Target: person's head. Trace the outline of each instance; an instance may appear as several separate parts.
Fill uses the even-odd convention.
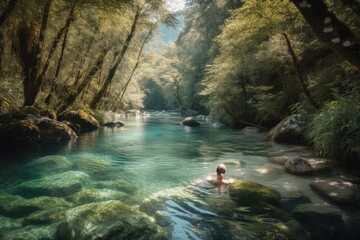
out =
[[[216,169],[217,175],[219,175],[223,177],[224,177],[224,175],[226,172],[226,166],[223,164],[219,164]]]

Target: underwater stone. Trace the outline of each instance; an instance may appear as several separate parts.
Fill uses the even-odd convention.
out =
[[[83,185],[90,179],[89,175],[83,172],[77,171],[69,171],[67,172],[61,173],[48,176],[38,179],[22,183],[15,187],[14,192],[24,197],[48,196],[52,196],[59,197],[66,196],[77,192],[81,190]]]
[[[0,239],[2,239],[1,237],[2,233],[3,233],[9,230],[17,229],[22,227],[22,224],[20,220],[16,219],[9,218],[2,216],[0,216]]]
[[[39,173],[37,174],[45,175],[59,171],[66,170],[67,170],[72,167],[73,164],[64,156],[56,155],[50,155],[48,156],[42,157],[34,160],[26,165],[25,168],[27,172],[34,174]]]
[[[90,174],[102,173],[106,172],[111,169],[110,168],[111,166],[110,162],[103,158],[99,156],[91,154],[81,154],[83,155],[79,155],[75,156],[75,164],[77,168]]]
[[[27,226],[21,229],[17,229],[13,231],[5,233],[3,237],[2,236],[2,240],[50,240],[55,239],[56,229],[57,231],[58,224],[52,224],[54,225],[44,226]]]
[[[129,197],[126,193],[118,191],[107,189],[83,189],[73,195],[72,195],[67,198],[69,201],[73,202],[78,205],[86,204],[88,203],[105,201],[112,200],[119,200],[123,201],[127,199]]]
[[[113,200],[104,202],[87,204],[71,209],[67,211],[67,221],[71,230],[73,233],[72,239],[82,240],[89,239],[151,239],[157,232],[156,226],[143,214],[118,201]]]
[[[93,183],[92,186],[96,188],[104,188],[111,189],[127,193],[133,193],[137,191],[136,187],[132,186],[134,185],[132,184],[127,181],[120,179],[115,179],[117,180],[109,181],[98,181]]]
[[[264,202],[279,205],[280,197],[280,193],[275,190],[257,183],[243,180],[238,180],[229,186],[229,192],[230,196],[237,204],[242,205],[250,205],[255,204],[259,202]]]
[[[72,207],[72,204],[68,202],[61,198],[45,197],[41,197],[29,199],[25,199],[19,196],[2,193],[0,196],[0,214],[10,217],[15,218],[24,217],[36,211],[41,210],[55,208],[57,207],[68,208]]]
[[[321,181],[317,181],[310,184],[311,188],[320,195],[332,202],[338,204],[346,206],[360,206],[360,186],[356,184],[347,181],[333,180]]]
[[[297,221],[299,221],[309,232],[312,239],[343,239],[344,235],[345,225],[341,214],[339,210],[333,207],[329,206],[318,205],[310,204],[302,204],[297,206],[293,213]]]

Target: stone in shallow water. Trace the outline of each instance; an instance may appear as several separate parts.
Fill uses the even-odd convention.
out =
[[[89,239],[151,239],[157,232],[156,226],[143,214],[118,201],[113,200],[104,202],[87,204],[71,209],[67,211],[67,222],[69,227],[73,233],[72,239],[82,240]]]
[[[54,172],[69,170],[72,166],[73,165],[65,156],[55,155],[50,155],[48,156],[47,156],[36,159],[30,163],[26,164],[25,168],[27,172],[34,174],[46,175],[50,173],[56,173]]]
[[[341,214],[339,210],[333,207],[329,206],[323,206],[311,204],[302,204],[297,206],[293,213],[297,221],[299,221],[309,232],[312,239],[348,239],[344,237],[345,225]]]
[[[137,191],[136,187],[131,183],[127,181],[120,179],[115,179],[117,180],[109,181],[98,181],[93,183],[92,186],[96,188],[104,188],[111,189],[127,193],[131,194]]]
[[[2,239],[1,235],[5,232],[11,230],[17,229],[22,227],[22,225],[21,220],[9,218],[1,216],[0,217],[0,239]]]
[[[28,226],[21,229],[16,229],[16,230],[5,233],[3,237],[0,239],[5,240],[49,240],[56,239],[56,232],[59,224],[52,224],[54,225],[42,226]]]
[[[67,198],[69,201],[73,202],[78,205],[80,205],[88,203],[105,201],[114,200],[119,200],[123,201],[127,199],[129,197],[126,193],[109,189],[83,189],[73,195],[72,195]]]
[[[38,179],[22,183],[15,187],[14,192],[24,197],[49,196],[61,197],[69,195],[77,192],[81,190],[84,184],[90,179],[89,175],[83,172],[77,171],[70,171],[61,173],[48,176]]]
[[[75,164],[77,168],[90,174],[99,174],[104,173],[110,170],[111,164],[108,160],[100,156],[92,154],[80,154],[82,155],[77,155],[73,158],[75,158]]]
[[[280,197],[280,193],[275,190],[257,183],[243,180],[239,180],[229,186],[229,193],[231,198],[240,205],[248,205],[255,204],[259,202],[266,202],[272,204],[279,205]]]
[[[310,185],[313,190],[322,196],[331,201],[335,203],[347,206],[351,205],[360,206],[360,186],[347,181],[335,180],[331,180],[327,181],[324,180],[315,182]]]
[[[61,198],[47,197],[41,197],[29,199],[25,199],[19,196],[2,193],[0,196],[0,214],[6,216],[14,218],[24,217],[34,212],[41,210],[55,208],[59,207],[64,208],[68,208],[72,207],[72,204],[68,202]]]

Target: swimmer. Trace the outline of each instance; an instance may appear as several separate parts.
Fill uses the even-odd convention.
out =
[[[210,183],[216,185],[228,185],[234,182],[236,180],[234,179],[224,180],[224,176],[226,172],[226,166],[223,164],[219,164],[216,169],[216,175],[217,173],[216,179],[212,179],[211,177],[207,178],[208,183]]]

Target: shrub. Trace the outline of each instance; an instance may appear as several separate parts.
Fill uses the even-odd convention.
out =
[[[306,132],[307,139],[313,143],[316,151],[324,156],[330,157],[341,162],[346,165],[359,167],[360,149],[360,93],[359,88],[354,88],[351,94],[341,97],[337,97],[337,99],[326,104],[320,113],[316,114],[314,118],[310,122],[307,127],[307,134]]]

